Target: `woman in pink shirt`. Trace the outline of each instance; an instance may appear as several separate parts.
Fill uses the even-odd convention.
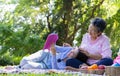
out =
[[[101,65],[107,65],[105,66],[112,65],[113,63],[113,61],[111,57],[112,53],[110,46],[109,38],[104,34],[103,33],[103,32],[106,27],[106,23],[103,19],[99,18],[95,18],[91,20],[88,30],[88,31],[89,32],[84,35],[83,36],[81,44],[79,47],[79,48],[81,51],[83,53],[87,56],[89,57],[87,61],[87,64],[90,65],[94,64]],[[79,64],[80,65],[84,63],[79,60],[74,58],[71,59],[67,60],[66,65],[67,66],[71,66],[75,68],[79,68]]]

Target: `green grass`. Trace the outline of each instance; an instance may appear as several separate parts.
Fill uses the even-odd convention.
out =
[[[0,74],[0,76],[77,76],[79,75],[66,74],[34,74],[28,73],[30,74],[21,73],[23,74]]]

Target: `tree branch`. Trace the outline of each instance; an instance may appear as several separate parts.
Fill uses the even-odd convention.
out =
[[[49,31],[51,31],[51,25],[49,19],[49,18],[51,14],[48,14],[48,16],[46,16],[48,25],[47,24]]]
[[[74,28],[74,32],[67,38],[69,39],[76,34],[77,31],[88,21],[94,16],[94,11],[95,13],[96,9],[100,7],[100,6],[104,1],[105,0],[101,0],[101,1],[98,5],[94,6],[94,7],[90,16],[82,23],[81,22],[81,27],[79,24],[78,28],[77,26],[75,30]]]

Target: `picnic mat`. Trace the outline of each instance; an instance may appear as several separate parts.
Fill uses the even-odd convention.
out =
[[[9,73],[13,74],[18,73],[16,74],[23,73],[29,73],[42,74],[47,74],[54,73],[58,74],[56,73],[61,74],[72,74],[74,76],[104,76],[106,75],[101,75],[91,74],[87,74],[79,72],[66,70],[62,70],[48,69],[22,69],[14,67],[10,68],[12,67],[8,67],[6,68],[0,68],[0,74],[11,74]]]

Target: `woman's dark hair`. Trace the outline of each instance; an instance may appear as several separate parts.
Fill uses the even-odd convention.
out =
[[[97,28],[98,32],[103,32],[106,27],[106,22],[101,18],[95,18],[91,20],[91,24]]]

